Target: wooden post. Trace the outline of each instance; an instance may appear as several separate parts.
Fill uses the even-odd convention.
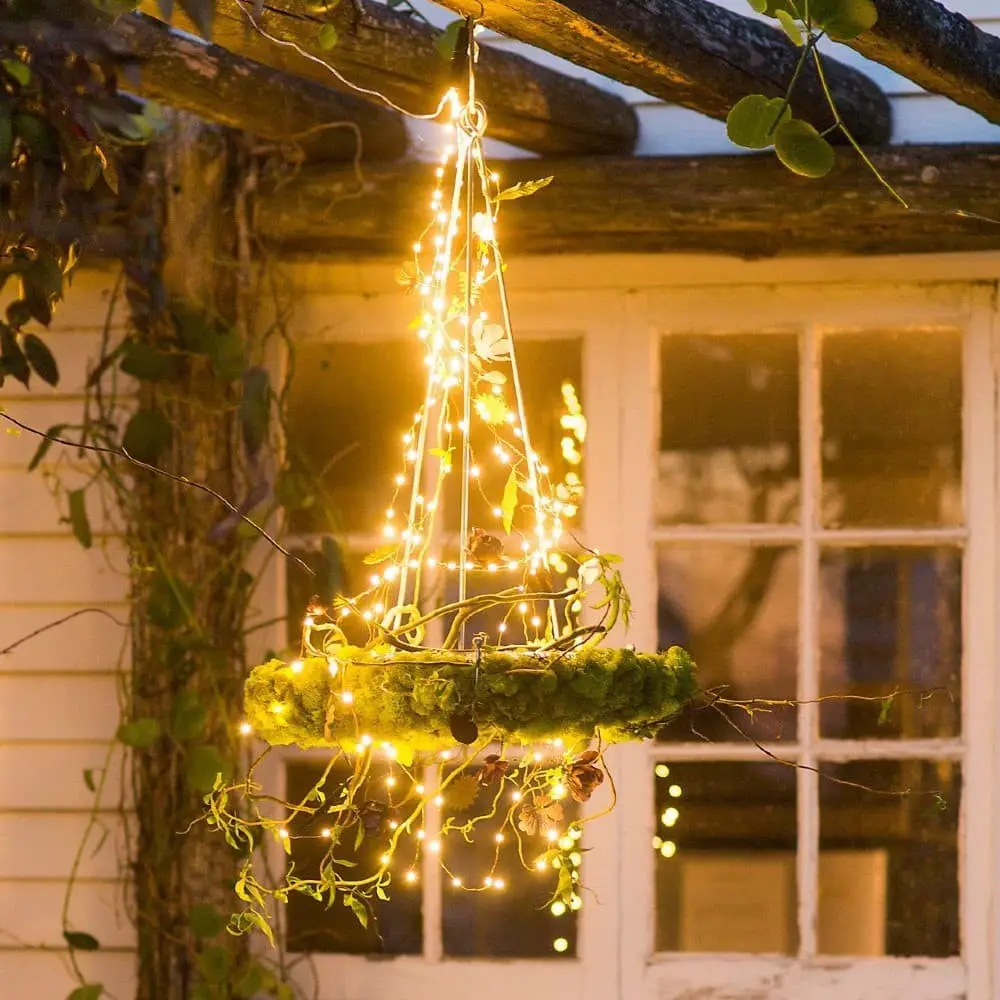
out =
[[[132,663],[128,707],[131,719],[157,719],[164,733],[148,748],[132,751],[132,772],[136,819],[134,897],[138,939],[138,1000],[190,1000],[196,986],[210,978],[202,963],[207,948],[224,948],[226,967],[234,969],[244,953],[245,940],[220,933],[210,942],[199,941],[188,923],[191,906],[208,904],[225,918],[231,912],[238,857],[220,833],[202,821],[204,789],[192,775],[193,761],[209,747],[235,771],[241,757],[236,725],[242,713],[243,633],[248,581],[242,569],[249,547],[232,532],[219,535],[220,508],[202,493],[126,466],[119,471],[134,481],[119,502],[131,567],[131,631]],[[153,349],[175,350],[179,339],[191,345],[209,329],[232,330],[237,297],[233,273],[233,159],[229,140],[190,117],[176,114],[169,137],[150,151],[133,189],[134,242],[126,267],[132,339]],[[222,373],[203,341],[167,378],[141,381],[137,406],[163,415],[171,428],[170,441],[154,461],[168,472],[205,482],[227,497],[239,496],[247,481],[239,443],[240,376]],[[178,718],[193,701],[201,708],[182,725]]]

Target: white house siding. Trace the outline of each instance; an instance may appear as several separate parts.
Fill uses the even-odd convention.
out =
[[[70,926],[97,936],[103,950],[78,957],[85,976],[125,998],[131,990],[133,933],[126,917],[119,852],[121,824],[115,809],[120,800],[120,757],[105,758],[118,721],[118,664],[124,632],[102,615],[83,615],[0,658],[0,995],[6,1000],[63,1000],[75,986],[64,948],[61,917],[67,881],[87,829],[93,797],[84,784],[83,770],[109,767],[104,808],[81,856],[69,914]],[[74,540],[46,486],[44,474],[54,466],[50,461],[31,474],[25,469],[39,441],[1,431],[0,436],[0,650],[38,627],[81,608],[98,607],[120,618],[125,614],[125,583],[114,539],[94,502],[88,505],[96,540],[88,552]],[[11,381],[0,392],[0,405],[13,416],[43,430],[59,423],[80,423],[86,360],[95,356],[106,317],[111,277],[107,272],[79,273],[46,338],[63,369],[58,390],[37,381],[29,393]],[[64,464],[60,468],[70,487],[81,483],[81,475]]]
[[[589,80],[601,88],[621,95],[637,109],[640,127],[638,153],[642,155],[698,155],[746,152],[728,142],[724,123],[678,106],[670,105],[525,44],[490,33],[483,35],[483,44],[518,53],[571,76]],[[846,46],[827,41],[821,48],[842,63],[856,67],[874,80],[887,93],[893,110],[893,143],[924,144],[967,142],[1000,142],[1000,128],[944,97],[929,94],[908,80],[881,65],[865,59]],[[949,0],[945,6],[970,18],[983,30],[1000,36],[1000,2],[996,0]],[[433,158],[438,141],[433,128],[419,122],[412,130],[415,156]],[[435,25],[444,25],[454,18],[453,13],[423,0],[415,4]],[[717,5],[742,15],[756,17],[746,0],[719,0]],[[524,152],[496,142],[490,152],[495,156],[526,156]]]

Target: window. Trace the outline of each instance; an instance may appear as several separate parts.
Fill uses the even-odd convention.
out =
[[[328,942],[313,961],[325,996],[402,995],[418,1000],[460,991],[500,1000],[514,993],[580,1000],[634,1000],[705,995],[801,1000],[834,994],[856,1000],[992,997],[995,809],[996,417],[990,326],[996,311],[989,294],[970,285],[838,285],[628,288],[640,281],[630,270],[618,279],[596,261],[551,271],[560,286],[515,297],[539,386],[528,388],[535,434],[550,436],[562,377],[577,381],[588,417],[583,539],[622,556],[635,614],[627,640],[647,649],[680,641],[696,653],[703,683],[726,699],[671,721],[654,742],[610,751],[619,804],[612,815],[586,828],[583,911],[558,917],[513,897],[456,898],[436,865],[422,867],[420,887],[388,919],[382,941],[336,941],[314,916],[292,915],[291,937],[314,930]],[[371,341],[372,328],[405,330],[408,319],[374,298],[349,307],[335,339],[303,345],[297,359],[310,404],[301,410],[311,462],[322,464],[357,439],[392,442],[412,410],[403,363],[384,364],[386,342]],[[296,524],[296,546],[340,587],[362,573],[380,508],[365,508],[396,470],[359,454],[330,467],[327,499]],[[314,584],[288,571],[287,604],[299,609]],[[285,754],[289,787],[316,763],[307,755]],[[546,439],[538,449],[558,455],[558,440]],[[565,953],[551,949],[557,935],[568,941]],[[455,849],[456,864],[476,865]]]
[[[315,578],[293,563],[286,569],[287,644],[297,646],[300,614],[314,592],[326,597],[362,589],[368,571],[363,558],[376,547],[383,504],[390,495],[401,452],[399,437],[422,400],[422,345],[413,340],[324,340],[298,345],[289,400],[290,450],[316,477],[317,501],[293,516],[294,552],[316,572]],[[497,844],[465,841],[459,832],[441,831],[441,817],[434,811],[427,816],[424,841],[440,844],[440,854],[415,861],[420,880],[411,885],[396,881],[391,904],[379,906],[377,927],[362,928],[350,912],[295,895],[286,914],[288,948],[317,954],[571,960],[576,957],[577,914],[560,905],[550,909],[548,884],[522,869],[514,844],[504,846],[507,864],[501,863],[504,889],[500,892],[472,893],[451,884],[456,876],[469,888],[471,878],[485,870]],[[578,337],[527,338],[518,341],[517,352],[533,446],[558,471],[561,458],[563,383],[569,381],[580,392],[582,345]],[[321,775],[326,762],[317,755],[283,751],[285,791],[301,798]],[[295,842],[292,859],[300,870],[316,869],[323,850],[310,850],[308,840]],[[497,515],[474,495],[472,524],[489,528]],[[454,536],[458,525],[457,506],[444,493],[445,528]],[[364,846],[351,860],[363,868],[376,860]],[[429,768],[423,777],[429,788],[436,779],[436,768]],[[475,621],[476,628],[496,627],[496,623]],[[541,855],[546,847],[540,834],[536,852]],[[322,816],[305,822],[320,829]],[[448,584],[437,599],[449,600]]]
[[[670,333],[660,343],[661,415],[656,511],[659,646],[683,641],[703,668],[702,680],[717,699],[667,726],[662,738],[685,745],[684,761],[673,763],[666,747],[656,765],[657,950],[834,955],[948,956],[958,954],[958,822],[960,795],[961,556],[966,534],[962,521],[962,332],[957,328],[902,330],[767,332],[755,335]],[[758,763],[726,759],[726,745],[765,745]],[[699,739],[711,739],[712,762],[699,761]],[[820,831],[807,857],[801,828]]]

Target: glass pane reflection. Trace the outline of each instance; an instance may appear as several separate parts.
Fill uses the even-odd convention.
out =
[[[836,738],[902,738],[947,737],[957,735],[960,725],[961,630],[961,555],[957,549],[907,547],[826,550],[821,557],[821,695],[850,695],[857,700],[827,701],[820,706],[821,733]],[[882,700],[896,689],[902,692],[888,701]]]
[[[874,331],[825,335],[822,349],[823,469],[823,519],[825,526],[926,526],[959,524],[962,519],[961,473],[962,453],[962,335],[958,329]]]
[[[651,849],[656,852],[656,951],[775,953],[794,954],[798,947],[796,885],[796,773],[793,767],[778,764],[724,762],[659,764],[654,771],[657,826]]]
[[[798,351],[796,334],[671,335],[661,340],[661,423],[656,515],[659,524],[789,522],[798,517],[799,437],[798,412]]]
[[[290,893],[287,911],[287,945],[290,952],[303,951],[360,954],[420,954],[422,946],[421,890],[419,884],[410,887],[400,880],[391,886],[389,902],[373,901],[375,918],[364,928],[351,911],[338,903],[328,909],[325,904],[298,893]],[[325,822],[321,812],[311,817],[303,815],[289,823],[293,839],[291,857],[298,875],[304,878],[318,878],[320,861],[331,843],[320,836]],[[313,758],[289,761],[286,766],[287,798],[293,802],[301,802],[322,775],[325,763]],[[358,865],[350,870],[357,875],[374,872],[387,842],[387,835],[368,835],[356,851],[352,841],[338,846],[338,856]],[[336,802],[341,784],[349,776],[346,768],[334,769],[325,786],[327,801]],[[381,788],[387,772],[385,762],[373,761],[371,777],[372,788]],[[403,842],[397,855],[400,871],[414,862],[415,849]]]
[[[818,942],[820,954],[837,955],[947,956],[959,953],[957,832],[959,819],[960,777],[958,765],[952,762],[872,761],[823,766],[827,780],[820,780],[820,880]]]
[[[456,957],[529,958],[573,958],[577,952],[577,913],[564,905],[549,906],[555,882],[553,870],[524,870],[516,838],[510,833],[500,845],[495,842],[496,822],[484,822],[468,842],[455,830],[442,838],[442,860],[447,866],[442,907],[442,930],[445,955]],[[480,790],[473,805],[459,816],[458,823],[474,815],[488,815],[492,810],[497,788],[489,786]],[[523,835],[523,857],[529,866],[550,847],[542,830],[535,836]],[[478,886],[496,862],[495,876],[503,880],[504,889],[473,892],[451,886],[451,877],[458,876],[466,887]],[[563,802],[563,819],[559,824],[561,831],[577,816],[577,809],[571,801]],[[586,880],[586,861],[580,867],[582,879]],[[500,804],[501,815],[507,804]]]
[[[658,551],[658,642],[661,649],[677,644],[689,649],[699,666],[699,683],[704,690],[719,687],[728,699],[795,699],[797,682],[798,554],[794,548],[716,544],[662,545]],[[718,705],[684,712],[661,732],[661,740],[743,740],[742,732],[764,741],[795,738],[797,713],[794,705],[762,706],[752,714],[731,706]]]
[[[293,532],[378,531],[384,508],[392,494],[394,477],[403,470],[403,437],[423,399],[423,347],[415,337],[411,340],[364,343],[334,342],[307,343],[296,346],[294,372],[288,401],[289,449],[319,481],[320,497],[311,507],[294,513],[290,523]]]

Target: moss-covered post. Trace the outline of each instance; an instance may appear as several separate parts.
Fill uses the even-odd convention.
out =
[[[122,470],[133,481],[120,500],[130,563],[132,661],[123,741],[132,745],[132,776],[135,807],[134,901],[138,940],[138,1000],[205,1000],[232,996],[242,954],[240,942],[223,932],[230,911],[237,858],[222,836],[197,820],[217,773],[232,774],[239,754],[237,727],[241,708],[244,661],[243,633],[249,578],[243,568],[249,545],[223,518],[225,510],[203,494],[165,479]],[[232,206],[235,188],[231,140],[184,116],[176,116],[170,132],[123,187],[135,238],[126,271],[131,333],[129,372],[139,378],[138,409],[126,425],[123,442],[130,453],[170,472],[204,482],[228,498],[246,494],[249,471],[239,422],[250,347],[233,329],[237,298],[232,263],[235,243]]]

